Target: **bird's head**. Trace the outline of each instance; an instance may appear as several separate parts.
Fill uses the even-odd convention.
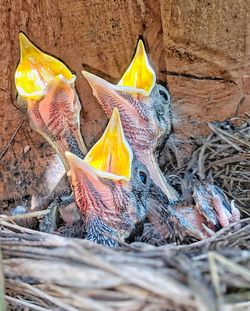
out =
[[[15,82],[19,97],[18,101],[20,108],[25,108],[31,125],[33,129],[43,135],[50,144],[56,149],[67,168],[65,156],[65,150],[74,152],[80,156],[82,153],[86,153],[86,149],[82,140],[79,129],[81,105],[74,87],[75,76],[70,71],[62,62],[51,56],[44,53],[31,43],[27,37],[21,32],[19,36],[21,54],[20,61],[15,73]]]
[[[97,98],[103,109],[109,118],[114,107],[117,107],[120,111],[124,129],[126,135],[135,152],[155,147],[155,143],[157,139],[166,132],[170,132],[171,126],[171,98],[169,92],[162,86],[156,83],[156,75],[149,62],[143,42],[139,40],[134,58],[118,84],[115,85],[101,78],[86,71],[82,72],[92,88],[94,96]]]
[[[132,151],[125,137],[120,118],[118,109],[114,108],[110,121],[104,133],[97,143],[92,148],[83,160],[71,153],[65,152],[70,168],[68,172],[75,195],[75,199],[87,222],[91,222],[97,219],[113,230],[117,236],[123,239],[134,229],[136,223],[144,218],[146,213],[146,201],[149,185],[149,181],[147,169],[134,158]]]

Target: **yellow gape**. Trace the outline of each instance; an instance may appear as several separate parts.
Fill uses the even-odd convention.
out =
[[[118,109],[114,108],[112,115],[105,131],[102,136],[99,140],[92,148],[86,156],[84,160],[93,167],[98,170],[109,174],[116,175],[118,179],[130,180],[131,174],[132,151],[124,135],[119,113]]]
[[[75,77],[65,65],[61,62],[55,58],[42,52],[34,45],[31,42],[23,33],[19,33],[20,53],[20,62],[16,70],[15,75],[15,82],[18,92],[23,98],[27,98],[35,100],[38,100],[45,95],[47,87],[52,80],[59,74],[63,75],[65,79],[69,81],[70,83],[75,81]]]
[[[155,84],[156,80],[156,76],[154,71],[150,65],[147,56],[144,45],[142,40],[139,40],[134,58],[128,68],[119,82],[118,85],[122,86],[133,87],[138,89],[142,89],[147,93],[145,94],[150,95],[150,93]]]
[[[131,177],[131,165],[133,157],[132,151],[124,135],[119,113],[118,109],[114,108],[112,115],[105,131],[102,136],[98,141],[91,149],[83,160],[68,152],[65,153],[69,163],[70,169],[68,175],[71,175],[76,168],[103,178],[110,179],[116,181],[120,180],[129,181]]]

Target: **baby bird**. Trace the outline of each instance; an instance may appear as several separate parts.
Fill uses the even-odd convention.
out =
[[[45,138],[52,146],[60,156],[66,168],[68,168],[65,156],[65,151],[70,151],[83,158],[87,151],[80,132],[80,115],[81,105],[75,89],[74,84],[76,78],[64,64],[55,58],[41,51],[22,33],[19,34],[20,52],[20,62],[15,73],[15,82],[18,93],[18,98],[17,102],[21,110],[26,111],[31,127]]]
[[[69,151],[83,159],[87,152],[87,149],[82,138],[80,131],[80,116],[81,104],[77,95],[74,84],[76,77],[62,62],[38,49],[23,33],[19,33],[20,55],[20,60],[15,73],[15,82],[18,93],[17,103],[20,109],[25,112],[32,128],[46,139],[54,149],[59,156],[63,163],[65,170],[69,169],[67,160],[65,155],[65,151]],[[53,232],[56,228],[56,224],[58,207],[63,207],[66,212],[68,204],[72,207],[73,196],[69,196],[70,190],[66,180],[63,178],[64,172],[62,167],[57,176],[47,176],[47,169],[44,173],[44,179],[47,184],[49,177],[50,183],[47,192],[38,192],[33,195],[32,200],[32,208],[39,209],[49,206],[51,212],[42,219],[40,225],[40,230],[48,232]],[[52,169],[49,165],[48,172]],[[74,219],[74,215],[70,218]]]
[[[168,184],[161,171],[158,165],[154,155],[158,140],[164,135],[171,132],[172,123],[171,100],[169,93],[164,87],[156,83],[156,76],[154,71],[150,65],[144,47],[143,42],[140,40],[133,60],[129,67],[118,84],[114,85],[103,79],[86,71],[82,72],[92,88],[94,96],[97,98],[108,118],[110,117],[113,107],[117,107],[120,112],[126,136],[135,154],[142,163],[147,166],[152,179],[167,195],[170,202],[176,202],[178,198],[177,192]]]
[[[124,134],[120,118],[118,109],[114,108],[108,125],[104,133],[97,143],[91,149],[83,160],[72,153],[68,152],[65,153],[67,158],[69,167],[68,175],[75,195],[75,199],[78,207],[82,213],[86,228],[86,239],[93,241],[99,244],[115,247],[119,245],[119,241],[125,241],[136,229],[137,224],[144,220],[147,212],[147,198],[150,181],[146,167],[138,162],[133,156],[132,150],[127,141]]]
[[[204,237],[232,221],[239,219],[239,216],[235,217],[234,215],[239,215],[236,210],[232,211],[230,204],[221,196],[215,196],[220,201],[215,207],[213,197],[215,191],[208,191],[208,189],[201,186],[194,187],[194,192],[193,197],[195,205],[191,202],[190,206],[185,206],[186,202],[178,202],[179,198],[176,191],[171,188],[166,181],[158,166],[154,155],[157,144],[162,138],[170,135],[172,127],[172,102],[169,92],[162,86],[156,83],[156,75],[149,63],[142,40],[138,44],[134,59],[124,74],[118,85],[114,85],[90,73],[83,71],[83,74],[88,81],[93,90],[93,94],[98,100],[108,117],[109,117],[113,107],[118,107],[120,111],[125,133],[134,152],[140,161],[147,166],[152,180],[158,188],[157,193],[158,196],[166,195],[165,199],[160,201],[164,204],[157,203],[156,195],[149,194],[149,200],[152,201],[148,216],[150,220],[158,230],[165,231],[164,222],[159,215],[166,205],[178,203],[175,210],[178,215],[179,222],[185,225],[187,219],[193,224],[193,228],[188,224],[190,231],[194,231],[196,236],[200,231],[200,236]],[[222,221],[221,216],[228,218]]]

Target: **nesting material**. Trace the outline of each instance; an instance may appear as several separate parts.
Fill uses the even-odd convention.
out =
[[[215,122],[207,124],[212,132],[205,138],[198,137],[188,143],[179,140],[173,142],[167,146],[168,150],[164,153],[171,156],[164,161],[169,164],[164,169],[165,173],[169,175],[179,182],[189,175],[196,175],[199,180],[207,180],[217,185],[222,188],[230,200],[234,200],[234,204],[240,209],[244,217],[250,216],[250,116],[246,113],[244,117],[235,117],[223,122]],[[183,163],[184,154],[181,154],[181,160],[179,154],[181,149],[188,152],[192,145],[193,151],[190,157]]]
[[[250,219],[246,219],[241,222],[241,229],[235,224],[216,233],[212,238],[191,244],[179,246],[172,244],[159,248],[142,244],[136,245],[125,245],[120,249],[111,249],[82,240],[72,239],[38,232],[2,221],[0,234],[2,249],[6,291],[6,302],[16,310],[17,306],[31,310],[184,310],[214,310],[218,307],[227,306],[227,310],[241,310],[240,306],[250,307],[250,243],[249,239]]]

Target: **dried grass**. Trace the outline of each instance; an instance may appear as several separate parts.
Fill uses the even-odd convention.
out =
[[[212,238],[191,244],[178,246],[173,244],[158,248],[142,244],[136,245],[125,245],[120,249],[109,249],[86,241],[37,232],[2,220],[0,233],[6,288],[6,301],[14,307],[31,308],[27,310],[169,310],[215,310],[219,307],[226,307],[230,310],[241,310],[241,304],[250,307],[250,238],[249,234],[250,226],[250,218],[241,221],[241,228],[237,223],[216,233]]]
[[[208,124],[212,132],[205,138],[198,137],[190,144],[195,147],[191,155],[185,163],[180,165],[181,160],[179,159],[180,149],[187,150],[190,145],[180,140],[177,144],[181,145],[176,147],[173,142],[173,146],[167,146],[168,149],[166,154],[171,156],[164,160],[168,164],[165,168],[165,172],[177,179],[177,183],[181,179],[186,179],[189,171],[191,176],[197,175],[200,180],[206,179],[220,186],[231,200],[235,200],[235,202],[240,209],[244,216],[250,216],[250,117],[247,113],[245,117],[235,117],[229,120],[222,122],[216,122]],[[182,153],[180,158],[185,158]]]

